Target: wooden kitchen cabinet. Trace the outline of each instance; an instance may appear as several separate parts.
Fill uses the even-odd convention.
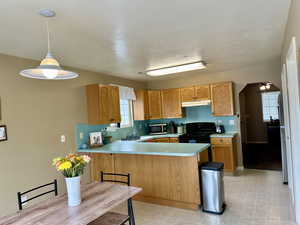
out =
[[[161,95],[161,91],[159,90],[150,90],[148,91],[148,95],[149,113],[149,119],[161,119],[162,117],[162,108]]]
[[[181,88],[181,101],[184,102],[190,102],[194,101],[195,95],[195,88],[193,87],[184,87],[186,88]]]
[[[212,84],[211,87],[211,92],[212,108],[212,112],[214,116],[232,116],[235,114],[234,107],[234,96],[233,83],[231,82],[223,82],[225,83]]]
[[[162,114],[163,118],[182,118],[183,116],[183,112],[181,104],[180,91],[180,89],[178,88],[176,89],[166,89],[161,91]]]
[[[149,118],[149,112],[148,95],[148,91],[146,90],[135,90],[136,100],[133,101],[133,116],[134,120],[148,120]]]
[[[195,100],[198,101],[209,100],[211,99],[210,86],[211,85],[198,85],[200,86],[195,86]]]
[[[113,86],[96,84],[86,86],[87,103],[88,111],[88,124],[104,124],[117,123],[121,121],[120,110],[119,89],[117,86]]]
[[[181,88],[181,101],[184,102],[189,102],[198,101],[209,100],[211,99],[210,86],[211,85],[197,85],[197,86]]]
[[[150,142],[165,143],[178,143],[179,141],[180,140],[176,137],[169,137],[171,138],[167,137],[162,137],[164,138],[157,138],[149,139],[143,142]]]
[[[236,138],[211,138],[212,151],[213,161],[220,162],[224,163],[224,171],[234,173],[236,169],[237,165],[237,157],[236,142]]]

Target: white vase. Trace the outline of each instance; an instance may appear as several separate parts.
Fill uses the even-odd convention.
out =
[[[68,198],[68,205],[71,206],[76,206],[80,204],[81,202],[80,182],[81,177],[79,176],[75,177],[65,178],[66,182]]]

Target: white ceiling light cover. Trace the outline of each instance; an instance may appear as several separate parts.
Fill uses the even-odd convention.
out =
[[[146,74],[150,76],[160,76],[177,73],[189,71],[196,70],[205,69],[206,67],[206,63],[203,61],[200,61],[196,62],[190,63],[174,66],[157,69],[151,70],[146,71]]]

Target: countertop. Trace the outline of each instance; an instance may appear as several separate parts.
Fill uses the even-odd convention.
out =
[[[227,133],[219,134],[214,134],[210,135],[210,137],[217,138],[234,138],[237,134],[237,132],[225,132]]]
[[[102,147],[90,149],[78,149],[77,152],[88,153],[97,153],[130,154],[151,155],[174,156],[193,156],[200,152],[205,150],[210,147],[210,144],[192,143],[193,144],[187,143],[151,143],[135,141],[116,141],[112,143],[105,145]]]

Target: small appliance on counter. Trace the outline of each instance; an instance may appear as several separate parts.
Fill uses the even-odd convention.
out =
[[[177,126],[177,133],[180,134],[184,134],[184,126],[185,125],[181,124]]]
[[[168,132],[168,124],[166,123],[161,123],[157,124],[151,124],[147,125],[149,126],[149,134],[152,135],[167,134]]]
[[[224,125],[218,125],[216,128],[216,133],[220,134],[225,133],[225,129]]]

